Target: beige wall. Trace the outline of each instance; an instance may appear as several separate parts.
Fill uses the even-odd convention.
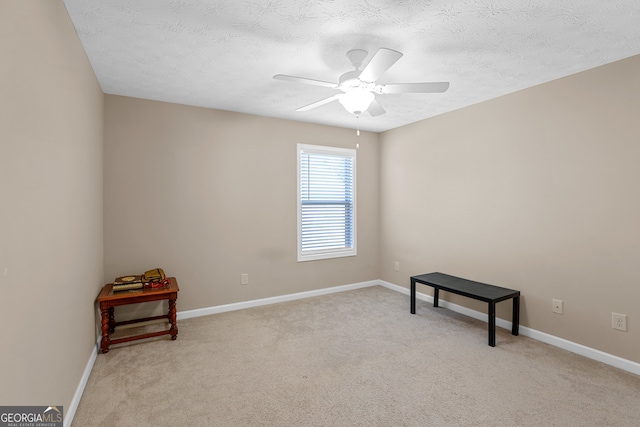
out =
[[[379,164],[377,134],[363,132],[360,138],[351,130],[131,98],[107,95],[105,101],[105,282],[118,275],[142,272],[155,267],[162,267],[168,275],[176,276],[181,287],[177,310],[182,311],[324,288],[376,279],[378,275],[379,191],[378,174]],[[358,255],[354,257],[297,263],[296,254],[296,143],[314,144],[353,148],[359,143],[357,154],[357,213]],[[240,273],[249,273],[249,285],[241,285]],[[138,315],[148,308],[140,306],[132,310]]]
[[[102,150],[103,96],[62,1],[12,1],[0,1],[0,281],[2,307],[0,311],[0,340],[2,347],[0,358],[0,405],[63,405],[67,411],[95,344],[94,301],[103,280],[102,203]]]
[[[381,134],[381,279],[407,287],[411,275],[437,271],[522,290],[521,323],[526,326],[640,363],[640,268],[640,213],[640,126],[640,56],[638,56]],[[611,312],[628,314],[628,333],[611,329]],[[455,296],[450,299],[458,304],[486,311],[486,305]],[[553,298],[564,300],[564,315],[552,314]],[[510,303],[502,303],[498,315],[510,320]],[[401,272],[393,272],[393,261],[400,260]]]

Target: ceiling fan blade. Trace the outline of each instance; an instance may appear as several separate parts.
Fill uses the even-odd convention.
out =
[[[386,110],[374,99],[370,105],[367,110],[371,116],[375,117],[386,113]]]
[[[340,94],[336,94],[336,95],[330,97],[299,108],[296,111],[304,112],[323,105],[338,99],[339,95]]]
[[[374,82],[385,72],[403,56],[403,54],[394,50],[384,48],[380,48],[378,51],[365,67],[359,77],[360,80],[367,82]]]
[[[380,85],[380,93],[386,94],[387,93],[442,93],[449,89],[450,82],[426,82],[424,83],[399,83]]]
[[[274,79],[289,81],[300,83],[326,87],[331,88],[337,88],[339,84],[329,82],[312,79],[305,78],[286,75],[278,74],[273,76]]]

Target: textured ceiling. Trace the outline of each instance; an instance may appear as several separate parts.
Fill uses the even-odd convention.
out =
[[[355,48],[368,50],[369,58],[381,47],[399,50],[405,55],[379,79],[378,83],[448,81],[452,84],[447,92],[439,94],[384,94],[376,97],[388,113],[375,118],[365,113],[359,119],[360,129],[380,132],[516,91],[640,53],[640,2],[636,0],[605,1],[601,0],[460,0],[454,1],[422,0],[63,0],[103,90],[107,93],[352,128],[357,127],[356,118],[334,102],[306,112],[295,112],[297,108],[338,93],[333,89],[272,79],[274,74],[285,74],[335,82],[342,73],[353,69],[345,54]]]

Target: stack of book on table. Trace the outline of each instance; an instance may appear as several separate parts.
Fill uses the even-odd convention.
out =
[[[129,275],[127,276],[120,276],[115,279],[113,283],[113,291],[133,290],[138,289],[142,289],[144,286],[143,282],[142,275]]]
[[[169,280],[166,277],[164,272],[160,267],[152,270],[146,271],[143,275],[138,274],[116,277],[113,283],[113,292],[136,290],[146,288],[161,288],[165,287],[169,284]]]

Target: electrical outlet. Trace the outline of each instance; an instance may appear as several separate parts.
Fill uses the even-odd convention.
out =
[[[242,273],[241,276],[241,284],[243,285],[247,285],[249,282],[248,273]]]
[[[626,314],[612,313],[612,328],[618,330],[625,331],[626,333],[627,329],[627,318]]]
[[[552,303],[553,312],[559,314],[563,314],[563,302],[562,300],[554,299],[553,298]]]
[[[400,265],[399,261],[395,261],[394,264],[394,269],[395,271],[399,271],[400,269]]]

